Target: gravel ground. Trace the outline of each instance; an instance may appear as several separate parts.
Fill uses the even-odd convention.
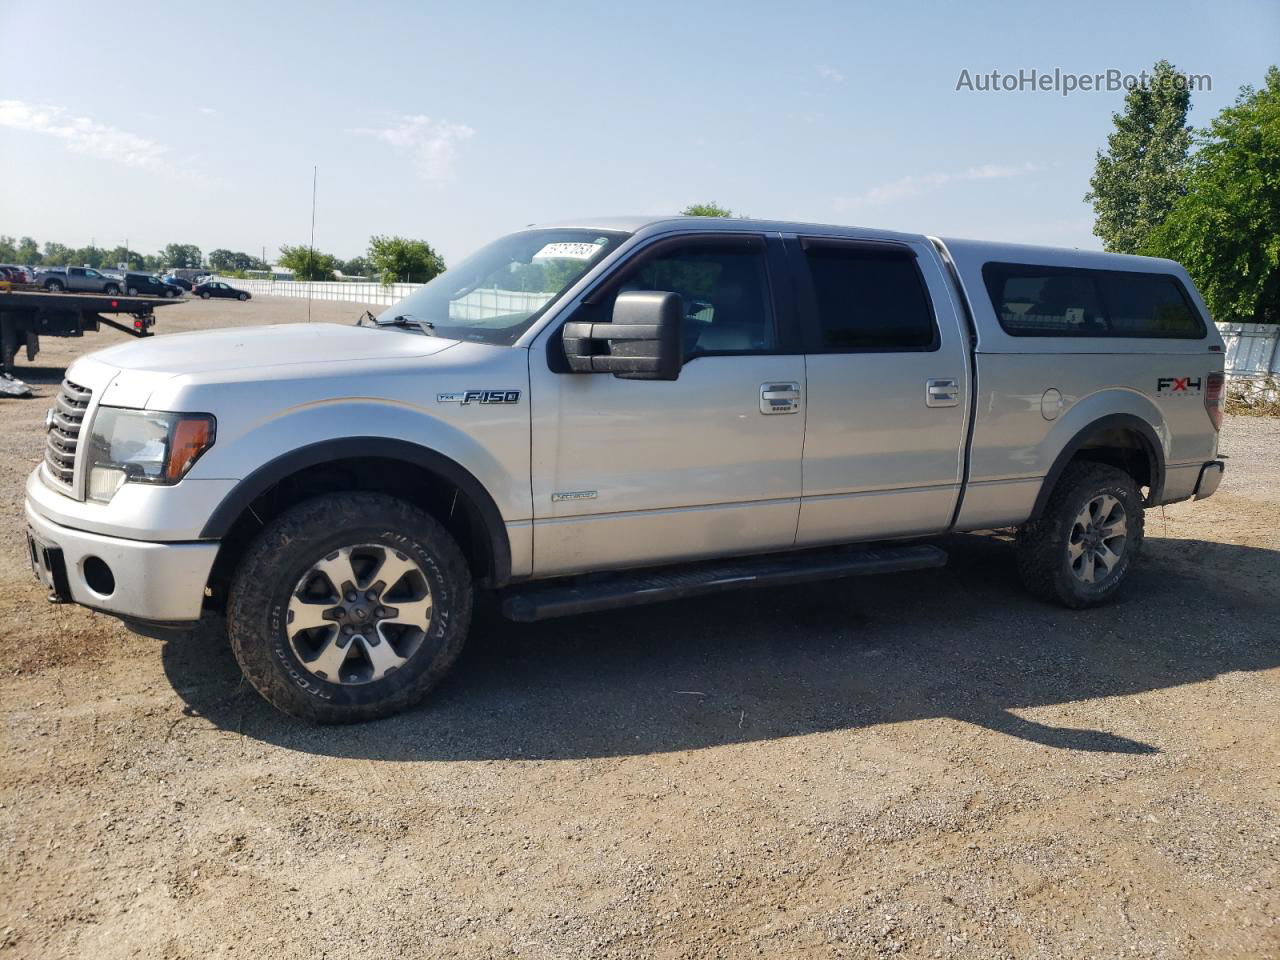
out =
[[[316,729],[280,717],[241,684],[225,642],[212,631],[164,643],[132,635],[107,616],[46,604],[22,556],[21,483],[41,452],[40,421],[68,360],[120,336],[100,333],[81,342],[52,340],[28,376],[38,399],[0,402],[0,612],[10,650],[0,682],[4,743],[0,765],[0,957],[740,957],[1280,957],[1280,420],[1228,417],[1223,444],[1231,463],[1218,496],[1149,513],[1147,552],[1121,600],[1105,610],[1073,613],[1032,602],[1017,589],[1007,540],[955,537],[947,569],[842,583],[753,592],[532,625],[509,624],[482,607],[469,651],[431,704],[402,717],[353,728]],[[305,303],[264,298],[247,304],[190,303],[163,311],[159,331],[302,319]],[[353,320],[360,305],[316,303],[316,319]]]

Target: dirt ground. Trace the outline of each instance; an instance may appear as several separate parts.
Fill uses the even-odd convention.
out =
[[[1032,602],[1017,587],[1007,541],[957,537],[945,570],[724,596],[532,625],[509,624],[483,608],[459,668],[429,704],[400,718],[352,728],[314,728],[277,715],[242,684],[225,643],[211,630],[166,643],[134,636],[109,617],[47,604],[24,559],[21,485],[42,452],[41,421],[67,361],[121,337],[113,333],[47,344],[37,364],[21,368],[39,397],[0,406],[0,617],[9,650],[0,677],[3,749],[0,753],[0,958],[641,957],[1261,958],[1280,955],[1280,419],[1229,417],[1222,437],[1230,468],[1216,498],[1149,512],[1146,554],[1119,603],[1076,614]],[[304,318],[304,302],[262,299],[245,304],[188,303],[162,312],[158,331]],[[360,305],[316,303],[316,319],[354,320]]]

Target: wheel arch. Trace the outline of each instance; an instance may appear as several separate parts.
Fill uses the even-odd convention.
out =
[[[1041,485],[1029,519],[1034,521],[1040,518],[1057,482],[1068,465],[1075,460],[1090,460],[1111,464],[1129,472],[1139,484],[1148,487],[1147,506],[1161,503],[1165,476],[1164,448],[1154,428],[1141,417],[1126,413],[1114,413],[1095,419],[1077,431],[1056,456]]]
[[[457,540],[476,577],[496,587],[511,578],[511,551],[505,523],[493,497],[467,469],[441,453],[408,441],[379,437],[349,437],[322,441],[299,447],[264,464],[239,482],[211,513],[199,537],[223,542],[208,583],[216,605],[226,598],[219,591],[228,581],[246,546],[271,518],[298,502],[327,492],[364,490],[389,493],[410,501],[435,516]]]

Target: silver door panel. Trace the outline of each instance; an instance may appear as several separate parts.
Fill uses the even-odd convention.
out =
[[[536,525],[534,566],[540,576],[555,576],[598,569],[617,568],[767,551],[790,546],[794,539],[799,498],[776,501],[698,506],[690,508],[646,511],[540,520]]]
[[[934,487],[874,491],[818,497],[805,497],[801,507],[797,543],[816,545],[854,540],[912,536],[938,533],[949,524],[959,488],[958,483]]]

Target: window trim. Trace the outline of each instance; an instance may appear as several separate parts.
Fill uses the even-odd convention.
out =
[[[797,236],[788,241],[792,275],[796,283],[796,295],[802,319],[805,353],[810,355],[927,353],[939,351],[942,345],[941,331],[932,295],[919,262],[918,252],[910,245],[895,241],[824,236]],[[825,344],[818,306],[816,289],[809,265],[808,251],[822,249],[898,257],[912,264],[928,313],[933,337],[928,345],[913,345],[832,347]]]
[[[998,261],[986,261],[981,268],[983,284],[995,318],[1003,332],[1010,337],[1069,340],[1203,340],[1207,336],[1208,326],[1204,317],[1177,274],[1154,271],[1139,271]],[[1198,333],[1177,334],[1159,333],[1119,333],[1087,331],[1078,333],[1067,333],[1057,330],[1012,329],[1006,325],[999,306],[993,284],[995,270],[1013,271],[1003,276],[1032,275],[1039,276],[1086,275],[1094,284],[1099,304],[1110,324],[1111,312],[1105,284],[1099,280],[1104,275],[1169,280],[1199,327]]]

